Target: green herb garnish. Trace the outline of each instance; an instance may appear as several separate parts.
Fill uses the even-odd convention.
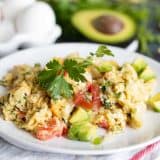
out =
[[[114,55],[110,49],[108,49],[108,47],[104,45],[100,45],[102,46],[99,46],[95,53],[91,52],[90,55],[93,56],[95,55],[97,57],[103,57],[104,55],[113,56],[114,56]]]
[[[108,99],[104,97],[103,98],[102,104],[103,103],[105,109],[109,109],[112,105],[111,101]]]
[[[88,57],[87,59],[83,59],[80,61],[75,60],[77,59],[65,59],[63,64],[61,64],[57,61],[59,60],[54,59],[47,63],[44,70],[41,71],[38,75],[38,79],[40,86],[47,90],[53,99],[58,99],[62,97],[68,98],[72,96],[73,92],[73,89],[71,84],[66,81],[64,77],[64,73],[67,72],[70,78],[78,82],[81,81],[86,81],[86,80],[83,74],[85,73],[85,69],[90,65],[93,63],[92,60],[92,58]],[[96,56],[101,57],[105,55],[113,55],[109,49],[105,46],[99,46],[95,54]]]
[[[108,90],[106,89],[112,85],[112,82],[110,81],[106,81],[101,87],[102,92],[104,93]]]
[[[109,48],[104,45],[100,45],[102,46],[99,46],[96,52],[96,56],[99,57],[103,57],[104,55],[113,56],[114,56],[114,55],[110,49],[107,49]]]
[[[85,73],[85,68],[90,64],[85,62],[87,61],[79,62],[79,64],[76,60],[70,59],[66,59],[64,62],[64,71],[65,69],[68,73],[70,77],[71,78],[76,81],[85,81],[85,77],[83,75],[84,71]]]
[[[57,99],[61,98],[61,96],[68,98],[71,97],[71,96],[73,92],[72,85],[65,80],[62,75],[58,75],[50,84],[48,88],[47,88],[51,95],[51,97],[55,98],[53,99]]]
[[[78,82],[79,81],[85,81],[85,77],[83,75],[84,71],[85,73],[85,69],[89,64],[88,62],[88,65],[85,61],[83,62],[77,62],[76,60],[70,59],[66,59],[64,62],[64,64],[60,64],[57,60],[53,59],[53,60],[47,63],[45,69],[40,72],[38,76],[38,78],[40,85],[48,91],[53,99],[58,99],[62,97],[66,97],[67,98],[71,97],[73,93],[73,89],[71,84],[66,81],[64,77],[64,72],[66,72],[69,74],[70,78]]]
[[[115,92],[115,97],[119,99],[122,94],[122,92],[117,92],[116,94]]]
[[[105,93],[107,89],[108,88],[104,85],[102,85],[101,88],[102,92]]]

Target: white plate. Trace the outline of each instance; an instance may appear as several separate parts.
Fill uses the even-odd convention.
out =
[[[19,129],[10,122],[7,122],[1,119],[0,120],[0,136],[12,144],[27,149],[37,151],[54,152],[72,154],[95,155],[116,153],[122,151],[127,151],[140,148],[152,143],[160,139],[160,113],[156,113],[151,111],[147,111],[144,122],[144,126],[140,129],[136,130],[128,128],[122,133],[116,135],[112,137],[100,145],[96,146],[89,143],[83,142],[74,141],[63,138],[56,138],[45,142],[37,140],[33,136],[28,133],[24,131]],[[66,44],[58,44],[51,46],[41,48],[24,50],[11,55],[0,60],[0,78],[13,66],[18,64],[22,64],[26,63],[31,65],[38,62],[44,64],[50,59],[55,56],[64,56],[72,52],[79,52],[83,56],[87,55],[90,51],[94,52],[98,45],[96,44],[70,43]],[[131,61],[137,57],[140,57],[140,55],[135,53],[128,53],[123,49],[115,47],[109,47],[115,55],[114,59],[118,61],[119,63],[123,63],[127,61]],[[153,60],[143,56],[142,57],[146,60],[156,73],[158,77],[158,84],[160,84],[160,74],[159,72],[160,68],[160,64]],[[4,91],[1,87],[0,90],[0,94],[2,95]],[[158,86],[156,91],[160,90],[160,86]]]

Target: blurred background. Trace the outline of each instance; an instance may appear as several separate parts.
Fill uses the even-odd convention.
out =
[[[18,48],[48,44],[56,42],[95,42],[114,45],[116,46],[125,47],[134,40],[138,40],[138,51],[143,54],[160,61],[160,0],[0,0],[0,57],[13,52]]]
[[[97,40],[92,40],[88,38],[83,34],[82,34],[75,28],[71,22],[71,19],[74,13],[81,10],[88,9],[86,10],[95,9],[109,9],[119,13],[120,12],[125,14],[129,16],[136,24],[136,29],[135,33],[129,40],[123,41],[119,43],[114,43],[114,45],[125,47],[128,44],[134,39],[138,39],[139,43],[139,47],[138,51],[146,55],[157,59],[160,60],[160,1],[158,0],[42,0],[48,3],[54,10],[56,15],[57,21],[57,22],[62,28],[63,32],[61,36],[58,40],[58,42],[80,42],[78,41],[87,42],[93,42]]]

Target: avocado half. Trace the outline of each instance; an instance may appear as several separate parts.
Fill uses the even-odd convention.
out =
[[[93,9],[89,10],[82,10],[77,12],[72,16],[71,21],[74,27],[85,36],[89,39],[95,41],[100,42],[113,44],[118,43],[124,42],[130,39],[134,36],[136,30],[136,26],[134,21],[128,16],[122,13],[116,11],[103,9]],[[118,19],[119,23],[120,21],[123,26],[119,31],[115,33],[109,33],[103,32],[98,29],[95,27],[93,22],[100,17],[103,17],[101,16],[109,17],[113,21],[112,19]],[[109,25],[111,24],[106,24],[106,26]],[[103,18],[102,21],[104,21]],[[98,22],[97,20],[96,24]],[[113,27],[116,28],[116,26]]]

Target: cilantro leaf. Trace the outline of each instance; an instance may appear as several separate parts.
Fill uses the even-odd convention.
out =
[[[42,87],[47,88],[49,84],[61,70],[62,68],[61,64],[56,60],[53,60],[49,62],[46,64],[46,69],[45,69],[38,74],[38,78],[39,82]]]
[[[67,82],[63,77],[64,76],[60,75],[58,76],[49,84],[48,91],[51,95],[52,98],[57,99],[61,98],[61,96],[68,98],[72,96],[73,92],[72,85]]]
[[[103,98],[102,104],[103,104],[105,109],[109,109],[112,105],[111,101],[108,99],[104,97]]]
[[[62,97],[66,97],[67,98],[71,97],[73,93],[73,89],[71,84],[66,81],[63,77],[64,70],[63,65],[60,64],[57,60],[53,59],[53,60],[47,63],[45,69],[41,71],[38,75],[38,79],[41,86],[45,89],[46,89],[53,99],[58,99]]]
[[[85,73],[85,69],[89,64],[86,60],[84,64],[84,62],[77,62],[76,60],[72,59],[66,59],[64,62],[64,68],[68,73],[70,77],[76,81],[85,81],[85,77],[84,77],[83,73]]]
[[[50,61],[46,64],[47,69],[51,69],[56,71],[56,72],[62,69],[62,65],[56,60],[54,59]]]
[[[96,53],[95,53],[97,57],[103,57],[104,55],[113,56],[114,56],[114,55],[111,50],[106,47],[108,46],[102,45],[101,46],[100,45],[96,51]]]

